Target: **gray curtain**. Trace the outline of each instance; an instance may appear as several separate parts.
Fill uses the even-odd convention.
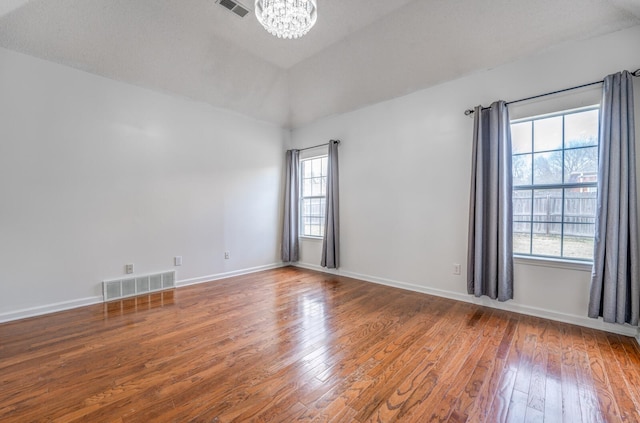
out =
[[[500,301],[505,301],[513,298],[512,195],[512,169],[510,121],[507,105],[504,101],[499,101],[484,109],[479,105],[474,111],[473,153],[469,221],[467,279],[468,293],[478,297],[484,295]]]
[[[283,262],[294,262],[298,261],[299,247],[298,235],[299,221],[299,150],[288,150],[286,154],[284,214],[283,231],[282,235],[281,256]]]
[[[640,275],[637,268],[640,258],[638,246],[638,229],[635,148],[633,78],[627,71],[607,76],[604,80],[601,108],[598,189],[594,261],[591,280],[589,308],[588,315],[593,318],[602,316],[605,322],[638,325],[640,306]]]
[[[339,206],[339,184],[338,161],[338,149],[339,141],[331,140],[329,144],[328,155],[326,211],[325,220],[325,228],[323,240],[321,266],[329,268],[339,268],[339,245],[340,241]]]

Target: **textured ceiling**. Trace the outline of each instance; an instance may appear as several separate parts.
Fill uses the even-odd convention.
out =
[[[300,126],[326,115],[338,113],[397,96],[529,55],[559,43],[594,36],[640,24],[640,0],[318,0],[319,20],[310,33],[300,40],[280,40],[265,32],[251,13],[242,19],[210,0],[3,0],[0,4],[0,46],[118,80],[202,101],[284,126]],[[253,0],[240,1],[252,10]]]

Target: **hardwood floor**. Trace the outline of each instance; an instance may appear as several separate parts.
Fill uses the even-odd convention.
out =
[[[344,422],[499,422],[503,421],[596,422],[640,422],[640,347],[630,338],[560,323],[295,268],[283,268],[102,305],[98,305],[0,325],[0,421],[5,422],[187,422],[298,422],[321,421]]]

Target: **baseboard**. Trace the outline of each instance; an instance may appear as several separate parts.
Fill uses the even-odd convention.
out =
[[[446,298],[480,305],[513,312],[581,326],[633,337],[640,343],[640,333],[636,327],[606,323],[599,319],[592,319],[588,317],[567,314],[545,309],[508,302],[501,302],[484,297],[479,298],[471,295],[456,292],[425,287],[413,284],[337,269],[327,269],[320,266],[303,263],[293,263],[296,267],[349,277],[378,284]]]
[[[13,311],[0,314],[0,323],[3,323],[57,312],[95,304],[103,303],[103,296],[91,297],[40,306]],[[175,287],[180,287],[222,279],[234,276],[238,276],[281,267],[288,265],[288,263],[274,263],[272,264],[244,269],[178,281],[176,281]]]
[[[67,301],[51,304],[23,309],[0,314],[0,323],[23,319],[72,309],[85,306],[97,304],[103,302],[103,296],[97,296],[95,297],[91,297]]]
[[[632,337],[640,344],[640,333],[636,327],[605,323],[600,319],[592,319],[587,317],[572,315],[544,309],[508,302],[500,302],[484,297],[479,298],[469,295],[456,292],[425,287],[404,282],[338,269],[328,269],[320,266],[303,263],[273,263],[271,264],[177,281],[175,287],[180,287],[213,281],[282,267],[290,265],[311,270],[334,274],[388,286],[485,306],[577,325],[610,332]],[[102,296],[95,296],[18,310],[0,314],[0,323],[23,319],[96,304],[104,302]]]
[[[260,266],[233,271],[215,274],[176,281],[176,287],[180,287],[204,283],[236,276],[244,275],[267,270],[288,266],[290,263],[273,263],[266,265]]]

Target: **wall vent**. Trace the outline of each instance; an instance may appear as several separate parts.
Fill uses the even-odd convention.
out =
[[[216,0],[216,4],[217,3],[241,17],[246,16],[249,12],[248,8],[247,8],[238,2],[234,0]]]
[[[134,296],[151,292],[175,288],[175,270],[146,275],[103,281],[103,297],[105,302]]]

